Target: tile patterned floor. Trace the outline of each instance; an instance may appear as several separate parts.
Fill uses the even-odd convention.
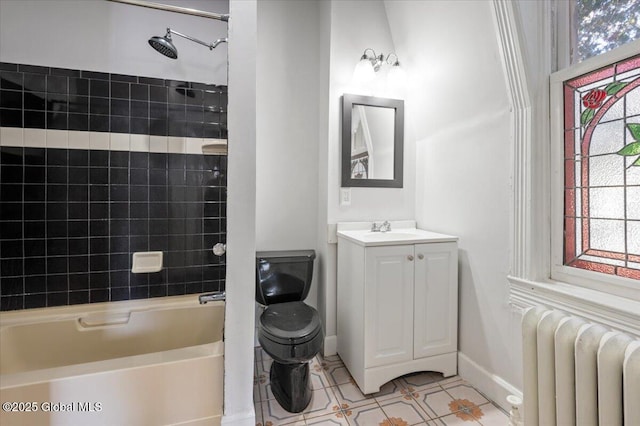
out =
[[[311,362],[312,401],[304,412],[295,414],[283,410],[274,398],[269,383],[269,370],[272,360],[259,346],[255,351],[254,400],[256,415],[256,426],[273,426],[290,425],[294,426],[329,425],[360,426],[403,426],[418,425],[439,426],[443,425],[508,426],[508,418],[505,413],[470,385],[458,377],[444,379],[441,374],[428,372],[403,376],[384,385],[378,393],[367,395],[362,394],[338,356],[324,358],[319,355]]]

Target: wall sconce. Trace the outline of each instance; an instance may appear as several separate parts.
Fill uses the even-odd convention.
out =
[[[387,74],[387,85],[395,89],[401,87],[405,80],[405,72],[401,67],[397,56],[394,52],[387,55],[386,60],[383,54],[377,55],[373,49],[367,48],[356,65],[353,76],[355,81],[362,84],[370,82],[374,80],[377,72],[386,64],[392,67]]]

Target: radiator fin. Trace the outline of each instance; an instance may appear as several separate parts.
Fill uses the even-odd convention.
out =
[[[576,385],[576,424],[583,426],[598,426],[597,352],[600,340],[607,331],[605,328],[599,325],[587,324],[580,329],[575,344],[576,350],[575,363]]]
[[[624,373],[623,380],[623,391],[626,396],[624,407],[624,413],[625,425],[640,425],[640,341],[635,341],[628,346],[625,355],[625,360],[623,366]]]
[[[555,348],[554,335],[560,321],[567,316],[559,311],[550,311],[545,315],[543,315],[537,327],[538,357],[538,385],[539,415],[539,421],[541,425],[550,426],[556,426],[556,414],[555,363]]]
[[[555,333],[555,364],[564,367],[559,369],[556,375],[556,390],[557,394],[556,405],[563,408],[556,411],[557,425],[572,425],[576,424],[575,389],[575,343],[579,330],[587,323],[583,320],[575,317],[568,317],[563,320],[558,327]]]
[[[623,365],[625,354],[625,349],[633,341],[630,337],[624,334],[616,332],[609,332],[604,335],[601,341],[597,356],[598,358],[598,390],[599,424],[604,425],[623,425]]]
[[[525,425],[531,426],[640,426],[640,341],[620,332],[612,331],[600,324],[594,324],[560,311],[536,306],[524,313],[522,327],[523,336],[524,396],[524,409]]]

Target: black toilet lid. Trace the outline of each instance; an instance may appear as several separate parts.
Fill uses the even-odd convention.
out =
[[[320,318],[318,312],[313,308],[301,302],[288,302],[286,303],[279,303],[268,306],[261,316],[260,321],[263,332],[267,338],[273,341],[284,344],[296,344],[303,343],[313,338],[322,329]]]

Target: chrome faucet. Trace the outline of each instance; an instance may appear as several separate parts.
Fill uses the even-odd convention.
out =
[[[384,221],[382,224],[378,225],[374,222],[372,223],[371,232],[386,232],[391,231],[391,225],[388,221]]]
[[[207,302],[214,301],[220,301],[220,300],[224,301],[226,298],[226,292],[224,291],[220,291],[218,292],[208,293],[199,295],[198,299],[200,304],[206,304]]]

